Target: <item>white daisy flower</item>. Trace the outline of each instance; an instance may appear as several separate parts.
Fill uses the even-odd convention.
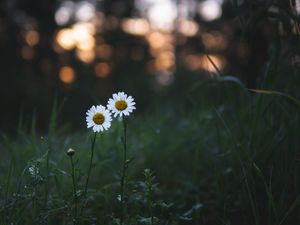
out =
[[[107,108],[114,114],[114,117],[120,116],[121,118],[123,115],[128,116],[134,110],[136,109],[134,105],[137,104],[134,102],[134,98],[132,96],[128,96],[123,92],[118,92],[117,94],[113,94],[113,98],[110,98],[108,102]]]
[[[87,128],[93,127],[93,131],[96,132],[103,132],[103,131],[108,129],[111,125],[112,117],[111,119],[111,114],[104,106],[100,105],[98,106],[93,106],[87,111],[86,116]]]

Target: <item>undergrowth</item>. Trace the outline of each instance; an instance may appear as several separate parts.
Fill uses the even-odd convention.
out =
[[[185,101],[170,101],[162,108],[157,107],[144,114],[135,115],[128,120],[128,176],[125,197],[126,205],[124,223],[129,225],[148,224],[209,224],[268,224],[284,225],[299,224],[300,192],[300,168],[299,136],[300,122],[299,105],[290,99],[279,95],[266,95],[249,92],[241,87],[235,82],[228,82],[224,78],[222,82],[207,80],[197,84],[186,92]],[[59,224],[120,224],[119,196],[122,156],[122,146],[120,137],[122,133],[122,122],[114,122],[111,128],[96,140],[92,174],[86,198],[83,197],[85,181],[89,162],[92,134],[88,131],[70,132],[56,123],[61,107],[55,102],[48,134],[40,135],[36,130],[35,119],[25,126],[24,121],[20,121],[17,135],[12,137],[2,134],[1,140],[0,189],[0,225]],[[76,183],[79,208],[84,205],[85,209],[76,222],[72,220],[74,211],[73,182]],[[74,165],[74,179],[72,182],[72,169],[67,151],[71,148],[76,151],[72,157]]]

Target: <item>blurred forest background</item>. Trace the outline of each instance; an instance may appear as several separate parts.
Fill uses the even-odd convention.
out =
[[[269,65],[279,71],[278,61],[287,65],[299,66],[299,24],[300,2],[296,0],[259,1],[237,0],[117,0],[110,1],[100,0],[82,1],[24,0],[5,0],[0,2],[0,54],[1,130],[12,131],[16,127],[21,114],[28,119],[36,115],[39,129],[43,132],[47,127],[55,95],[62,101],[66,99],[61,120],[71,122],[74,128],[82,127],[84,114],[87,108],[97,100],[101,102],[115,91],[124,90],[137,97],[138,111],[145,111],[152,103],[160,100],[164,102],[181,96],[193,83],[203,79],[215,78],[220,72],[238,77],[248,88],[256,88],[269,82],[264,73]],[[284,73],[279,79],[282,84],[294,74]],[[290,87],[289,93],[297,96]]]
[[[300,188],[300,141],[299,137],[300,121],[300,0],[77,0],[0,0],[0,147],[1,151],[0,174],[0,224],[67,224],[96,224],[122,225],[120,219],[124,211],[120,207],[120,166],[122,161],[129,167],[127,191],[125,224],[136,225],[201,225],[236,225],[299,225]],[[115,120],[109,130],[91,144],[91,134],[85,127],[85,113],[94,104],[106,104],[109,97],[117,91],[123,91],[135,98],[137,110],[128,120],[128,163],[123,154],[120,136],[123,124]],[[76,220],[77,200],[72,201],[72,176],[74,186],[77,177],[79,205],[87,210]],[[70,168],[66,152],[70,147],[76,150],[74,157],[75,167]],[[89,187],[84,186],[88,167],[93,170]],[[90,149],[95,147],[95,158],[89,162]],[[75,188],[74,199],[78,196]],[[88,195],[82,194],[84,189]]]

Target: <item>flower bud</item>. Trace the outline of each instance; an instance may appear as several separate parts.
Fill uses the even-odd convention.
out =
[[[67,155],[71,157],[75,154],[75,150],[71,148],[69,148],[67,152]]]

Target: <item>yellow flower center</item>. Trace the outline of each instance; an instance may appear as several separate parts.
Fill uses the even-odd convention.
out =
[[[104,115],[101,113],[97,113],[92,117],[94,118],[92,118],[95,124],[100,125],[104,123],[105,119]]]
[[[122,100],[120,100],[116,102],[115,105],[116,109],[117,109],[121,111],[127,108],[127,104],[126,101]]]

